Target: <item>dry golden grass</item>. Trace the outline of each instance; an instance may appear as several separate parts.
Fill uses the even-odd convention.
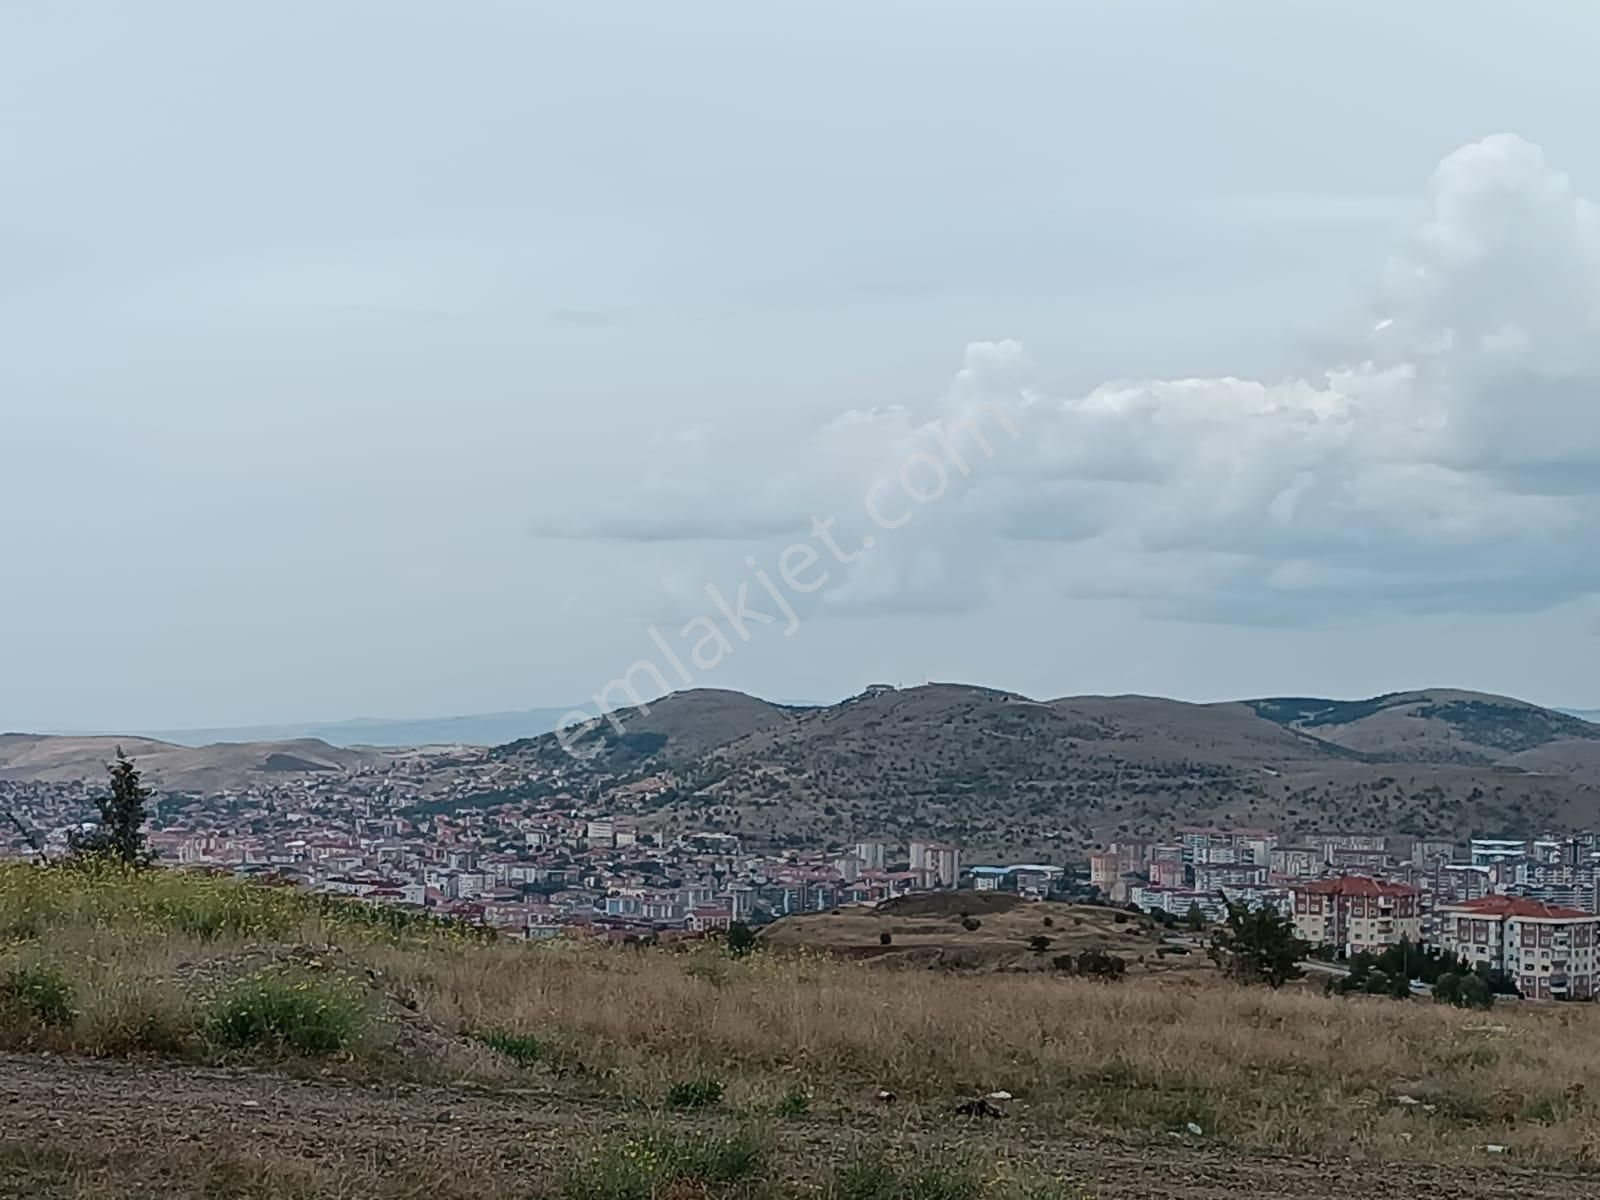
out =
[[[1593,1006],[1504,1005],[1485,1015],[1414,1001],[1327,998],[1308,989],[1250,990],[1212,979],[1159,986],[1140,979],[1105,985],[1051,974],[891,970],[816,953],[767,951],[735,960],[713,944],[633,950],[572,943],[481,943],[424,929],[399,935],[311,913],[263,938],[223,928],[204,934],[176,932],[148,912],[125,916],[78,903],[61,920],[11,927],[0,947],[0,973],[17,963],[46,964],[72,982],[77,1016],[63,1028],[0,1019],[0,1044],[97,1055],[153,1053],[203,1059],[215,1053],[198,1034],[204,998],[191,983],[194,964],[246,958],[278,943],[317,946],[329,970],[381,979],[383,994],[439,1035],[400,1055],[384,1054],[402,1009],[374,1007],[375,1037],[344,1069],[539,1087],[586,1101],[659,1106],[673,1082],[710,1077],[725,1082],[724,1112],[773,1114],[786,1094],[806,1093],[813,1121],[850,1125],[874,1107],[880,1087],[898,1095],[894,1113],[908,1125],[945,1120],[958,1099],[997,1090],[1011,1091],[1013,1125],[1102,1131],[1163,1142],[1197,1124],[1206,1143],[1355,1158],[1455,1159],[1489,1143],[1505,1144],[1519,1161],[1586,1166],[1600,1155],[1597,1109],[1586,1088],[1600,1063],[1600,1011]],[[479,1050],[466,1034],[529,1036],[539,1044],[531,1067]],[[0,869],[0,934],[25,882]]]
[[[875,908],[857,906],[785,918],[762,930],[762,943],[772,948],[825,950],[838,957],[882,959],[886,964],[1007,970],[1052,970],[1055,957],[1096,949],[1123,958],[1130,976],[1188,977],[1196,972],[1212,973],[1214,966],[1204,953],[1177,954],[1163,950],[1163,929],[1150,918],[1113,908],[1052,902],[1031,902],[1013,894],[965,892],[919,894]],[[885,946],[880,937],[886,932],[891,940]]]

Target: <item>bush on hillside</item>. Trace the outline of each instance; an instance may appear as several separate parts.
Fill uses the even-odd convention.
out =
[[[59,1027],[71,1024],[77,1015],[74,1006],[75,992],[70,982],[54,967],[43,963],[13,965],[0,974],[0,1022],[34,1022],[45,1027]]]
[[[696,1079],[677,1081],[670,1086],[665,1097],[666,1104],[671,1108],[690,1109],[711,1107],[720,1103],[724,1095],[725,1085],[722,1080],[712,1077],[705,1077]]]
[[[754,1183],[768,1172],[766,1144],[748,1130],[727,1133],[683,1134],[656,1130],[637,1136],[606,1140],[590,1156],[569,1172],[560,1191],[564,1200],[653,1200],[667,1196],[700,1196],[715,1188],[718,1194],[732,1185]]]
[[[1125,975],[1127,964],[1125,959],[1097,948],[1083,951],[1076,955],[1068,954],[1057,955],[1051,961],[1056,970],[1086,978],[1107,981],[1119,980]]]
[[[363,1031],[367,1015],[357,990],[351,983],[267,967],[235,983],[213,1004],[206,1030],[217,1044],[231,1049],[316,1056],[329,1055],[351,1047]]]

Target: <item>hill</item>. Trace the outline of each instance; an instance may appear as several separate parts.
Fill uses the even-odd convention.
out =
[[[195,729],[151,733],[153,739],[183,746],[199,747],[211,744],[316,739],[335,747],[369,747],[468,746],[491,747],[553,731],[567,708],[536,708],[524,710],[446,717],[406,719],[364,718],[332,722]]]
[[[144,738],[86,737],[0,734],[0,779],[25,782],[63,783],[104,780],[106,764],[113,759],[118,747],[137,760],[147,782],[166,790],[208,792],[238,788],[291,775],[338,774],[387,761],[388,756],[376,751],[337,748],[315,739],[231,744],[227,743],[191,748]]]
[[[1272,699],[1247,702],[1251,708],[1266,719],[1383,761],[1493,764],[1511,755],[1537,750],[1559,742],[1600,740],[1600,728],[1575,716],[1505,697],[1472,692],[1440,689],[1431,691],[1390,694],[1367,700],[1343,702],[1313,699]]]
[[[788,725],[803,710],[783,707],[740,692],[721,689],[694,689],[676,692],[650,704],[621,710],[613,714],[620,733],[609,718],[592,720],[586,726],[565,732],[565,744],[555,735],[523,739],[495,749],[492,756],[500,760],[527,757],[556,766],[566,767],[574,761],[569,746],[591,770],[622,770],[644,763],[687,763],[745,737]]]
[[[848,907],[830,912],[785,917],[761,931],[761,943],[767,947],[819,949],[839,958],[890,966],[1009,972],[1062,970],[1059,957],[1097,951],[1122,958],[1129,981],[1214,978],[1216,966],[1202,951],[1168,944],[1161,928],[1150,919],[1103,907],[1027,900],[1013,893],[962,891],[915,894],[872,907]]]
[[[1532,831],[1600,822],[1600,725],[1504,697],[1444,688],[1350,702],[1291,697],[1203,705],[1139,696],[1065,698],[1049,701],[969,685],[933,684],[907,689],[878,688],[833,706],[789,710],[732,693],[682,693],[659,700],[647,714],[618,713],[624,731],[596,730],[583,767],[602,793],[610,781],[665,771],[673,785],[651,819],[663,825],[721,828],[783,844],[831,840],[839,844],[867,834],[943,837],[980,851],[1016,856],[1092,846],[1115,837],[1162,836],[1177,826],[1227,824],[1294,830],[1363,829],[1419,836],[1466,829]],[[535,739],[499,753],[573,765],[552,739]]]

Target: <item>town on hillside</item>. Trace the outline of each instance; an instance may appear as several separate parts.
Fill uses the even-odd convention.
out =
[[[531,939],[580,935],[616,941],[703,937],[743,923],[880,902],[920,891],[966,888],[1096,900],[1190,921],[1222,921],[1229,905],[1268,906],[1293,917],[1297,935],[1326,955],[1344,958],[1406,942],[1436,947],[1506,979],[1528,1000],[1595,998],[1597,931],[1600,921],[1600,832],[1533,838],[1418,838],[1354,831],[1284,837],[1263,829],[1176,829],[1164,840],[1117,842],[1077,863],[975,862],[957,845],[936,838],[893,840],[867,832],[845,845],[763,847],[722,829],[645,829],[653,798],[666,784],[646,778],[608,792],[599,808],[551,778],[534,799],[508,788],[487,759],[453,776],[452,793],[436,794],[437,773],[402,755],[391,764],[334,776],[307,774],[264,788],[159,797],[148,843],[166,865],[268,877],[319,892],[423,910]],[[96,783],[0,782],[0,805],[10,820],[0,835],[0,858],[46,859],[62,854],[92,809]]]

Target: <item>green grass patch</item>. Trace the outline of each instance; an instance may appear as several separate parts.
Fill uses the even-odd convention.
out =
[[[711,1192],[723,1195],[753,1192],[767,1175],[767,1147],[761,1139],[746,1129],[729,1132],[709,1132],[689,1135],[658,1131],[602,1143],[586,1160],[568,1174],[561,1185],[562,1200],[656,1200],[681,1189],[683,1195]]]
[[[232,986],[213,1004],[206,1029],[214,1042],[228,1049],[321,1056],[352,1048],[363,1033],[369,1016],[357,990],[349,981],[318,977],[270,967],[250,975]]]
[[[501,1031],[480,1031],[470,1034],[473,1040],[511,1059],[520,1066],[526,1068],[554,1057],[550,1046],[532,1035]]]
[[[0,864],[0,941],[37,939],[49,929],[76,926],[161,929],[202,939],[295,940],[312,931],[324,935],[306,940],[331,941],[330,932],[390,942],[456,938],[472,941],[493,939],[493,930],[410,910],[303,891],[293,886],[178,870],[137,871],[102,859],[44,866],[16,863]]]
[[[70,1025],[78,1015],[74,1006],[75,990],[70,981],[53,966],[46,962],[15,964],[0,974],[0,1019],[29,1021],[52,1028]]]
[[[811,1108],[811,1097],[805,1090],[796,1088],[789,1091],[782,1096],[774,1107],[775,1114],[782,1119],[797,1120],[809,1116]]]
[[[837,1168],[823,1191],[828,1200],[980,1200],[986,1190],[981,1176],[966,1159],[948,1154],[937,1154],[908,1165],[897,1164],[877,1151],[858,1151]]]
[[[692,1109],[712,1107],[720,1103],[726,1090],[722,1080],[712,1077],[695,1079],[675,1082],[668,1088],[665,1098],[668,1107],[682,1109]]]

